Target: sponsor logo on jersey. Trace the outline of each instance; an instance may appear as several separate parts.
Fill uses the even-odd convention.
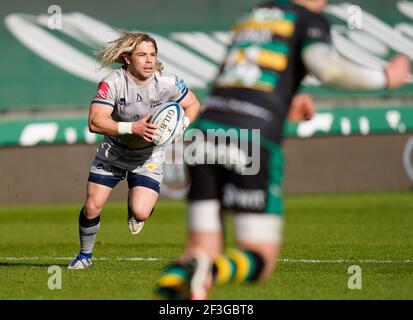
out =
[[[225,206],[230,208],[235,206],[242,209],[249,210],[263,210],[265,206],[266,202],[266,194],[264,190],[254,189],[245,189],[239,188],[232,184],[226,184],[223,189],[223,202]]]
[[[320,28],[316,27],[312,27],[307,30],[307,33],[308,37],[314,39],[318,39],[322,37],[323,33],[323,32]]]
[[[152,102],[151,103],[150,107],[151,109],[162,104],[162,101],[161,100],[157,100]]]
[[[186,88],[186,84],[184,80],[177,77],[176,78],[176,86],[182,91]]]
[[[100,82],[98,86],[98,89],[96,99],[99,99],[106,100],[107,98],[109,87],[109,85],[108,84],[104,82]]]
[[[125,98],[120,98],[118,101],[118,105],[121,106],[122,106],[126,105],[126,101]]]
[[[150,171],[153,171],[157,169],[157,165],[153,163],[150,163],[146,165],[145,168]]]
[[[135,101],[140,102],[144,101],[143,100],[140,94],[138,92],[137,94],[137,100]]]

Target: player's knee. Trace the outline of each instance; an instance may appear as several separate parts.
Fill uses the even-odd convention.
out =
[[[95,218],[96,217],[101,213],[103,206],[102,206],[91,200],[87,200],[85,205],[84,208],[83,212],[86,218],[91,219]]]
[[[153,208],[146,208],[138,205],[134,206],[132,204],[131,208],[134,218],[139,221],[144,221],[148,219],[152,213],[153,212]]]

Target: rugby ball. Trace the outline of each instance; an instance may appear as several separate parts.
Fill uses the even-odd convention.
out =
[[[152,141],[155,145],[160,146],[165,146],[173,142],[175,138],[180,132],[183,125],[184,111],[182,107],[176,102],[168,102],[163,104],[156,108],[152,111],[152,115],[149,121],[151,123],[157,125],[157,134]]]

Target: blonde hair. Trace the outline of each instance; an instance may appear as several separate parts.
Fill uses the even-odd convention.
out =
[[[130,54],[137,48],[140,43],[145,42],[151,42],[154,46],[157,55],[158,51],[157,44],[154,38],[144,33],[131,33],[126,31],[122,31],[122,36],[115,40],[108,43],[105,47],[100,50],[95,52],[95,55],[102,61],[102,66],[106,66],[115,63],[119,63],[126,67],[126,63],[124,59],[124,55]],[[157,59],[155,68],[160,72],[163,70],[163,66],[161,62]]]

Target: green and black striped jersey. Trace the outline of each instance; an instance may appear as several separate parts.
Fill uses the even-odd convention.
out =
[[[303,7],[287,1],[271,1],[255,7],[236,22],[233,29],[234,37],[226,58],[215,81],[210,95],[205,102],[205,110],[200,119],[204,119],[248,129],[261,128],[261,134],[279,144],[282,139],[283,125],[287,115],[291,100],[307,72],[301,58],[301,53],[305,47],[313,42],[331,43],[329,23],[324,16],[311,12]]]

